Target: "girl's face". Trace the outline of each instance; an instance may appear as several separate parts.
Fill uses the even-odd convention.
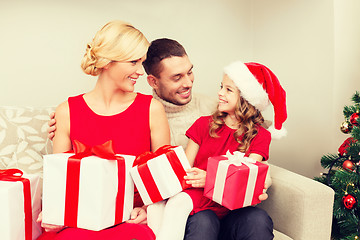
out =
[[[111,81],[113,81],[116,86],[126,92],[130,92],[134,91],[134,84],[135,86],[137,80],[140,76],[144,74],[144,70],[142,64],[146,57],[145,54],[143,57],[135,60],[129,61],[122,61],[120,62],[116,61],[109,63],[108,67],[104,69],[106,69],[107,74]]]
[[[219,111],[228,113],[229,115],[233,115],[235,111],[239,97],[240,97],[240,92],[232,80],[226,75],[224,75],[221,85],[220,91],[218,92],[218,96],[219,100],[218,109]]]

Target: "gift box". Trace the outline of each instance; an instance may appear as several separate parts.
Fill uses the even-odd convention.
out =
[[[204,195],[209,198],[227,208],[232,210],[260,203],[259,197],[263,192],[266,176],[268,169],[268,165],[267,165],[244,156],[244,154],[240,152],[234,152],[234,154],[227,153],[227,156],[222,156],[210,157],[208,160],[206,180],[204,190]]]
[[[8,169],[4,170],[0,170],[0,240],[35,240],[41,235],[42,231],[40,225],[36,221],[41,210],[41,187],[40,178],[38,175],[22,174],[22,171],[17,169]]]
[[[131,178],[129,172],[132,166],[135,156],[123,155],[115,155],[111,146],[111,141],[99,146],[91,147],[87,147],[76,141],[73,144],[75,153],[63,153],[44,155],[43,203],[43,223],[82,228],[97,231],[128,220],[133,207],[134,191],[134,186]]]
[[[141,155],[135,160],[135,166],[131,170],[131,175],[141,197],[145,205],[151,204],[168,198],[191,186],[185,183],[184,176],[188,174],[184,171],[191,168],[187,158],[183,149],[180,145],[179,147],[165,145],[154,153],[149,152]]]

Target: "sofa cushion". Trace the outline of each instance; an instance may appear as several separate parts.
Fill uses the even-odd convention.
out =
[[[0,107],[0,168],[18,168],[25,172],[25,173],[42,175],[42,154],[52,153],[52,144],[47,138],[47,133],[49,114],[56,109],[53,107],[34,108],[30,107]]]
[[[276,230],[273,231],[274,236],[274,240],[291,240],[293,239],[280,232]]]

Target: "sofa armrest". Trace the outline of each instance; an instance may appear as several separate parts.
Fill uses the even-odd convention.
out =
[[[274,225],[274,229],[281,232],[294,239],[308,240],[310,239],[325,240],[329,240],[331,235],[332,215],[333,211],[334,193],[333,189],[319,182],[279,167],[270,164],[272,182],[272,186],[268,190],[269,198],[258,206],[262,208],[272,217]]]

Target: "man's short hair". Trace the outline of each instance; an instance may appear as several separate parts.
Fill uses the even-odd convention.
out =
[[[171,56],[183,57],[187,54],[184,48],[181,44],[174,40],[165,38],[160,39],[153,40],[148,48],[146,60],[142,63],[147,74],[152,76],[158,77],[163,69],[162,64],[160,63],[163,59],[173,57]]]

